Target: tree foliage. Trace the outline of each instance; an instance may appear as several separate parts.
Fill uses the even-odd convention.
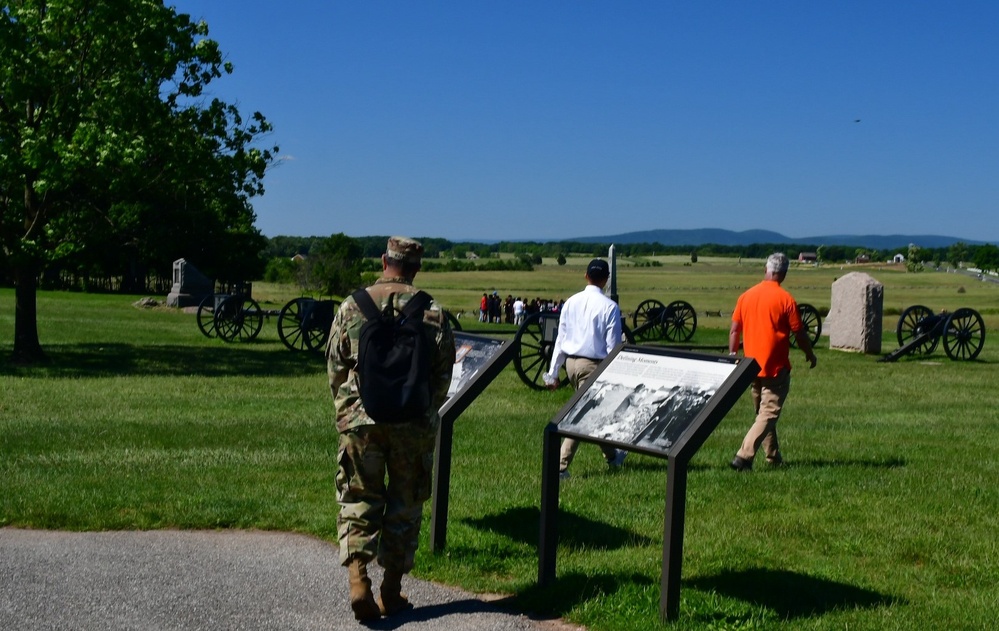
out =
[[[0,11],[0,242],[4,266],[16,288],[14,355],[18,360],[31,361],[43,356],[37,333],[35,297],[40,274],[47,269],[132,269],[137,275],[152,267],[168,271],[176,258],[186,257],[210,275],[230,280],[257,277],[264,269],[259,253],[267,243],[255,226],[249,199],[263,192],[262,179],[278,148],[260,149],[254,142],[272,127],[258,112],[245,121],[235,106],[204,95],[206,85],[232,70],[206,28],[157,0],[10,0]]]
[[[361,272],[365,271],[363,253],[363,248],[360,242],[341,233],[337,233],[319,242],[306,259],[300,269],[300,283],[305,289],[331,296],[346,296],[361,287]]]
[[[991,244],[987,244],[978,248],[974,257],[975,266],[985,272],[995,272],[999,271],[999,247]]]

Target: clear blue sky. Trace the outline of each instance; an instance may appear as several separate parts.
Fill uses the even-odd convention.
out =
[[[268,140],[281,147],[282,161],[265,177],[266,195],[254,200],[258,227],[268,236],[407,234],[462,239],[557,239],[669,228],[771,229],[795,237],[841,234],[937,234],[999,243],[999,1],[628,1],[466,0],[460,1],[186,0],[173,3],[177,10],[205,20],[236,72],[213,83],[213,94],[237,102],[246,114],[258,109],[276,126]]]

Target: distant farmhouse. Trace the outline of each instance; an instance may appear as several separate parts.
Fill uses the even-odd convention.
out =
[[[800,262],[817,262],[818,257],[816,252],[800,252],[797,260]]]

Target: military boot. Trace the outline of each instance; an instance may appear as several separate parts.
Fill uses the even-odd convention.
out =
[[[401,593],[401,583],[402,573],[397,571],[385,570],[383,581],[380,587],[380,598],[378,602],[379,608],[383,616],[390,616],[412,607],[405,595]]]
[[[380,618],[379,606],[376,602],[371,589],[371,582],[367,574],[366,561],[356,557],[352,557],[348,566],[350,591],[350,604],[356,620],[361,622],[375,620]]]

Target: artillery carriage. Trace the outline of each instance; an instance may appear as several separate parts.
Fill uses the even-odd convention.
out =
[[[880,361],[891,362],[908,355],[927,355],[934,351],[941,339],[945,353],[953,360],[974,360],[981,352],[985,338],[985,327],[981,314],[970,308],[960,308],[951,313],[945,311],[935,315],[930,308],[923,305],[913,305],[904,310],[900,317],[896,328],[896,332],[899,348],[883,357]]]
[[[278,334],[282,342],[289,350],[296,351],[324,352],[335,314],[341,303],[334,299],[317,299],[309,297],[300,297],[292,299],[279,310],[265,310],[247,293],[213,294],[203,300],[197,311],[197,321],[199,329],[206,337],[217,337],[227,342],[241,342],[252,341],[259,335],[265,317],[277,317]],[[460,322],[446,309],[445,314],[454,330],[461,330]]]
[[[674,343],[688,342],[697,329],[697,318],[696,313],[690,304],[682,300],[671,301],[668,305],[654,299],[649,299],[641,302],[632,315],[632,333],[634,340],[640,343],[659,341],[663,340]]]

